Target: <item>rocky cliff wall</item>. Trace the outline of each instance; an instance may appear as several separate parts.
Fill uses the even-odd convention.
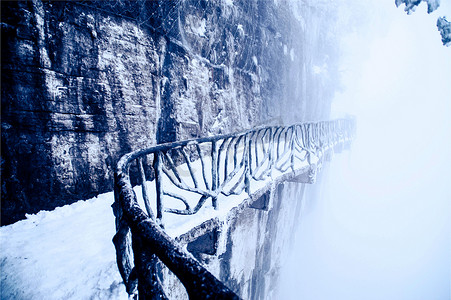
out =
[[[224,221],[217,221],[213,219],[193,229],[178,239],[207,269],[243,299],[276,299],[278,291],[281,268],[285,260],[285,255],[294,242],[299,225],[305,203],[315,199],[304,199],[305,193],[310,194],[316,190],[316,186],[298,182],[287,182],[274,185],[254,201],[250,203],[247,202],[233,209]],[[185,289],[178,279],[165,267],[161,264],[159,276],[166,293],[170,299],[188,299]]]
[[[112,190],[112,176],[115,164],[119,157],[129,151],[177,140],[236,131],[269,122],[286,123],[327,118],[334,72],[330,66],[325,77],[320,74],[334,60],[331,13],[301,2],[294,6],[283,1],[205,1],[201,0],[167,1],[2,1],[2,142],[2,193],[1,224],[8,224],[43,209],[49,209]]]

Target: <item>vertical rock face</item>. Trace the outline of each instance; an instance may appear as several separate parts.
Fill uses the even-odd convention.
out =
[[[232,209],[225,219],[215,221],[213,219],[193,229],[185,235],[178,238],[180,243],[215,276],[223,283],[243,299],[277,299],[281,273],[281,268],[287,263],[286,254],[295,241],[296,233],[299,229],[299,221],[305,210],[305,206],[311,199],[305,198],[318,190],[318,186],[297,182],[287,182],[280,184],[274,184],[253,203]],[[159,276],[165,291],[170,299],[189,299],[186,291],[179,279],[161,263],[159,267]],[[194,240],[191,236],[198,236]]]
[[[33,1],[2,3],[2,21],[8,24],[2,39],[2,185],[2,223],[9,223],[23,216],[23,212],[35,212],[41,209],[49,209],[111,189],[111,172],[115,162],[121,154],[136,148],[152,146],[155,142],[156,123],[155,119],[159,80],[157,75],[159,56],[154,38],[132,22],[113,16],[101,14],[92,9],[74,3]]]
[[[276,186],[271,196],[271,207],[267,210],[249,208],[244,210],[231,220],[227,233],[226,250],[219,259],[220,263],[219,275],[221,280],[236,292],[244,299],[271,299],[275,297],[278,286],[281,266],[285,258],[283,254],[292,245],[298,226],[304,200],[305,184],[287,183]]]
[[[307,6],[295,7],[275,1],[143,1],[65,1],[46,2],[35,0],[26,2],[2,1],[2,220],[2,224],[11,223],[42,209],[49,209],[111,190],[114,166],[119,157],[129,151],[171,141],[236,131],[270,122],[284,123],[327,118],[329,95],[323,87],[330,86],[332,70],[325,76],[317,76],[329,60],[334,59],[328,48],[333,39],[327,36],[329,23],[325,21],[324,13]]]

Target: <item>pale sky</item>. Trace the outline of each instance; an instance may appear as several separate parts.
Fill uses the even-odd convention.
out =
[[[442,6],[430,16],[426,12],[426,5],[422,4],[413,15],[406,15],[402,8],[396,8],[393,0],[378,1],[368,18],[369,26],[344,38],[343,75],[343,91],[337,94],[333,106],[333,118],[349,113],[357,117],[358,134],[351,151],[335,156],[329,167],[325,168],[318,183],[320,194],[303,217],[297,242],[290,264],[282,277],[282,286],[285,290],[284,299],[323,299],[450,300],[451,237],[451,47],[443,47],[435,24],[438,16],[446,15],[451,18],[451,1],[442,1]]]

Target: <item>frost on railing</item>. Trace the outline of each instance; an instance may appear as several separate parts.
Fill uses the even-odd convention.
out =
[[[115,181],[115,203],[113,207],[116,217],[117,232],[114,241],[116,247],[119,269],[130,294],[136,293],[137,280],[140,298],[144,295],[164,295],[157,278],[155,269],[157,257],[182,281],[190,297],[209,296],[232,298],[238,297],[206,270],[191,256],[171,239],[163,230],[163,222],[165,214],[194,215],[208,202],[216,209],[231,196],[252,193],[251,186],[255,182],[271,180],[275,176],[294,171],[301,165],[310,165],[312,156],[321,157],[323,151],[338,144],[350,141],[354,132],[354,124],[352,120],[339,119],[334,121],[300,124],[284,127],[275,126],[255,129],[236,134],[224,135],[159,145],[152,148],[137,151],[124,155],[118,163]],[[130,181],[130,168],[136,170],[142,190],[144,209],[140,208]],[[130,240],[130,228],[133,235]],[[134,258],[132,263],[132,251]]]

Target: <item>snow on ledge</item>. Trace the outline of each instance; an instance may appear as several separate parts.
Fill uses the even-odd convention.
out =
[[[115,249],[111,239],[115,233],[115,221],[111,206],[114,201],[113,191],[88,200],[84,200],[49,211],[42,211],[36,214],[28,215],[26,219],[7,226],[0,227],[0,299],[129,299],[117,268]],[[227,197],[221,195],[218,199],[219,209],[215,211],[210,203],[193,216],[166,214],[165,219],[166,231],[170,236],[179,240],[187,239],[191,230],[213,219],[225,220],[231,210],[255,200],[243,191],[242,195]],[[274,171],[272,176],[261,182],[251,181],[251,194],[254,198],[268,189],[272,182],[285,180],[291,171],[283,173]],[[299,172],[307,172],[311,167],[305,162],[297,164],[295,169]],[[321,163],[321,157],[312,157],[311,166],[315,167]],[[141,187],[134,188],[138,201],[142,202]],[[150,188],[154,184],[148,183]]]

